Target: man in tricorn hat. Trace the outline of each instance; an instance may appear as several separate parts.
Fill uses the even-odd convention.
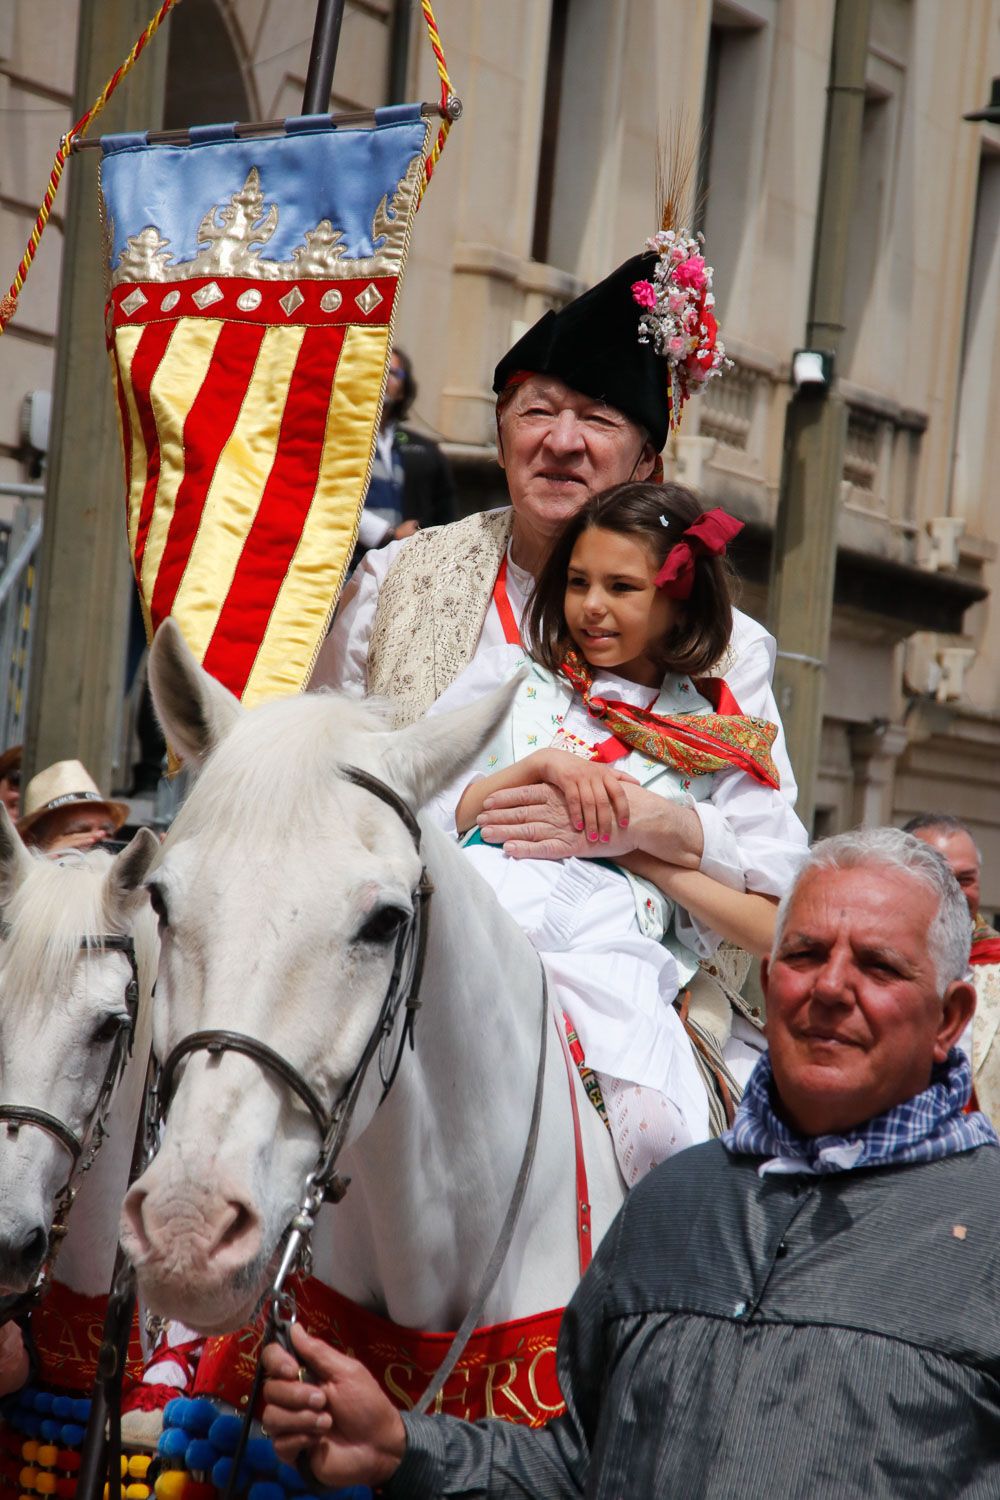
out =
[[[339,618],[320,655],[311,686],[355,687],[390,699],[398,725],[418,719],[479,651],[515,638],[532,582],[558,531],[590,496],[617,483],[658,477],[669,424],[671,375],[676,409],[678,367],[641,328],[649,306],[642,295],[660,275],[668,235],[660,234],[651,246],[558,312],[548,312],[513,347],[496,367],[498,459],[507,476],[511,508],[476,514],[368,555],[347,592]],[[636,848],[672,863],[698,866],[724,884],[743,886],[725,849],[726,831],[705,804],[694,810],[653,797],[645,807],[638,788],[627,844],[612,854]],[[729,649],[718,665],[742,711],[779,724],[774,751],[784,794],[794,801],[795,786],[770,685],[775,642],[759,624],[736,611]],[[522,825],[532,823],[533,854],[556,856],[593,853],[569,823],[557,791],[541,786],[502,794],[510,803],[483,834],[518,854],[530,852],[517,838]],[[702,336],[710,329],[710,356],[717,364],[709,278],[701,312]]]

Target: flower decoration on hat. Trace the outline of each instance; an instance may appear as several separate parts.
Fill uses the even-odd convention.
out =
[[[685,401],[702,390],[708,381],[732,365],[719,338],[717,321],[714,313],[713,270],[704,260],[704,236],[664,227],[647,241],[647,249],[657,257],[650,279],[638,280],[631,285],[632,298],[642,311],[638,326],[639,343],[652,344],[657,352],[667,363],[668,400],[671,429],[677,428]]]

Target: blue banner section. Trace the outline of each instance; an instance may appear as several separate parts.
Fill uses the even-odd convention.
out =
[[[204,216],[239,193],[255,168],[264,202],[262,224],[276,205],[258,250],[262,260],[286,261],[323,219],[342,233],[343,254],[350,260],[363,260],[377,253],[372,238],[373,217],[383,196],[390,202],[412,159],[423,151],[426,126],[414,104],[405,120],[364,130],[334,128],[301,130],[288,135],[246,140],[225,139],[229,125],[198,133],[190,146],[149,145],[137,135],[103,137],[102,188],[113,233],[111,269],[115,269],[128,240],[153,225],[166,240],[173,262],[193,261],[203,243],[197,235]]]

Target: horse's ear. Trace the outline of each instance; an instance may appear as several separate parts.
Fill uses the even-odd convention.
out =
[[[485,698],[458,709],[430,715],[408,727],[388,735],[383,762],[388,782],[418,809],[457,776],[486,743],[508,714],[525,673],[521,672]]]
[[[0,905],[6,905],[30,869],[32,860],[4,805],[0,803]]]
[[[107,893],[110,905],[115,912],[122,913],[134,904],[135,896],[159,847],[159,840],[150,828],[141,828],[127,845],[116,857],[107,877]]]
[[[149,666],[149,684],[156,712],[171,748],[185,761],[200,765],[243,713],[239,700],[199,665],[175,621],[167,617],[157,632],[150,651]]]

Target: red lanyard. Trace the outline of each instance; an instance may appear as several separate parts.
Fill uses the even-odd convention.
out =
[[[506,552],[500,565],[493,591],[493,599],[501,624],[506,642],[512,645],[521,645],[520,631],[509,600],[506,584],[508,562]]]

